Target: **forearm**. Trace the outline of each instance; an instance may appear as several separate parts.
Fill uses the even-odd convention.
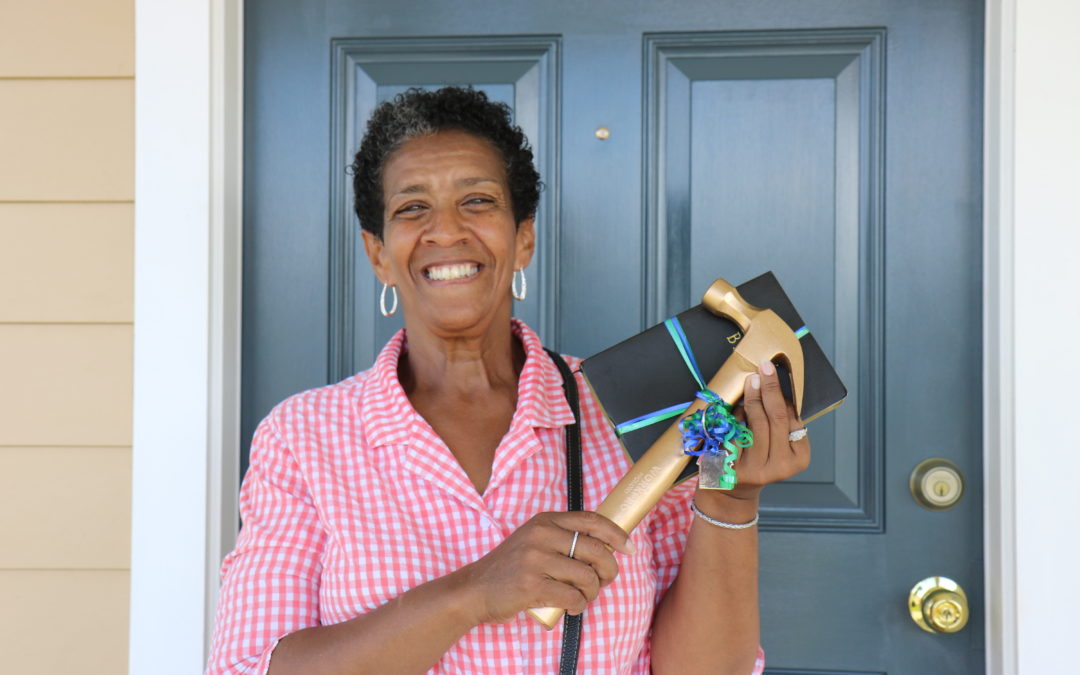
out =
[[[709,524],[695,517],[688,538],[678,575],[657,609],[652,636],[652,672],[660,675],[667,673],[693,674],[702,673],[745,675],[752,672],[760,641],[758,593],[758,538],[757,527],[741,530],[729,530]],[[757,500],[737,500],[719,492],[700,490],[694,498],[703,512],[724,522],[743,523],[753,519],[757,511]]]
[[[459,571],[415,587],[375,610],[339,624],[306,628],[284,637],[275,649],[270,662],[269,675],[287,675],[298,673],[307,675],[402,674],[423,673],[430,669],[461,637],[478,624],[475,601],[464,580],[465,572]]]

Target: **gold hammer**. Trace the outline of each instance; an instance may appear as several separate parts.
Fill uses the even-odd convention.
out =
[[[793,330],[772,310],[758,308],[745,301],[734,287],[722,279],[717,279],[704,294],[703,303],[712,313],[728,318],[738,325],[744,336],[738,343],[733,353],[709,382],[707,387],[732,406],[742,397],[746,375],[756,373],[762,359],[781,362],[791,375],[794,403],[797,414],[801,414],[804,377],[803,349]],[[611,520],[629,534],[672,485],[692,457],[683,452],[682,439],[679,423],[682,419],[707,406],[705,401],[697,399],[630,469],[595,511]],[[549,630],[556,625],[564,609],[547,607],[530,609],[527,613]]]

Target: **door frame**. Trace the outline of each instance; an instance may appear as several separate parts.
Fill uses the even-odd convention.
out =
[[[243,0],[191,0],[182,4],[136,0],[136,198],[133,498],[129,661],[131,673],[198,673],[204,666],[217,594],[219,561],[236,541],[239,421],[243,111]],[[1047,33],[1071,40],[1065,28],[1080,22],[1080,9],[1066,0],[1021,5],[1020,0],[987,0],[985,17],[984,204],[984,492],[987,673],[1002,675],[1037,669],[1069,656],[1060,626],[1068,626],[1067,605],[1029,578],[1055,573],[1064,579],[1069,561],[1080,558],[1080,542],[1049,536],[1062,531],[1074,511],[1038,498],[1046,476],[1023,468],[1034,458],[1054,458],[1062,476],[1080,475],[1080,456],[1053,457],[1054,431],[1039,431],[1047,412],[1069,413],[1066,383],[1080,381],[1078,363],[1054,363],[1060,384],[1046,383],[1029,368],[1044,348],[1042,337],[1014,329],[1018,321],[1037,317],[1065,335],[1080,335],[1080,317],[1059,316],[1050,298],[1030,293],[1051,283],[1071,283],[1077,272],[1047,266],[1047,248],[1080,250],[1080,228],[1061,228],[1059,214],[1076,218],[1065,155],[1080,156],[1080,141],[1068,126],[1080,113],[1080,92],[1064,90],[1056,74],[1061,55],[1043,47]],[[1018,616],[1018,592],[1034,586]],[[1062,114],[1044,115],[1047,95]],[[1053,401],[1036,409],[1027,400],[1047,401]],[[1058,180],[1046,180],[1056,167]]]

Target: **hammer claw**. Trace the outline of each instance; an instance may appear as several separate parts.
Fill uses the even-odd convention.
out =
[[[736,356],[741,357],[745,363],[753,365],[752,373],[763,359],[782,362],[791,376],[792,390],[796,411],[801,417],[804,377],[805,372],[802,348],[798,338],[790,327],[772,310],[759,308],[747,302],[734,287],[722,279],[717,279],[704,295],[703,304],[712,312],[730,319],[738,325],[744,334],[729,361],[735,360]],[[731,383],[716,383],[730,393],[734,393]]]

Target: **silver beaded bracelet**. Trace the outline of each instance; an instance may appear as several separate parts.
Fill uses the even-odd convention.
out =
[[[759,519],[759,514],[755,514],[755,517],[749,522],[738,524],[721,521],[713,518],[701,511],[694,500],[691,500],[690,506],[694,514],[705,521],[715,526],[727,529],[738,530],[747,529],[757,524]]]

